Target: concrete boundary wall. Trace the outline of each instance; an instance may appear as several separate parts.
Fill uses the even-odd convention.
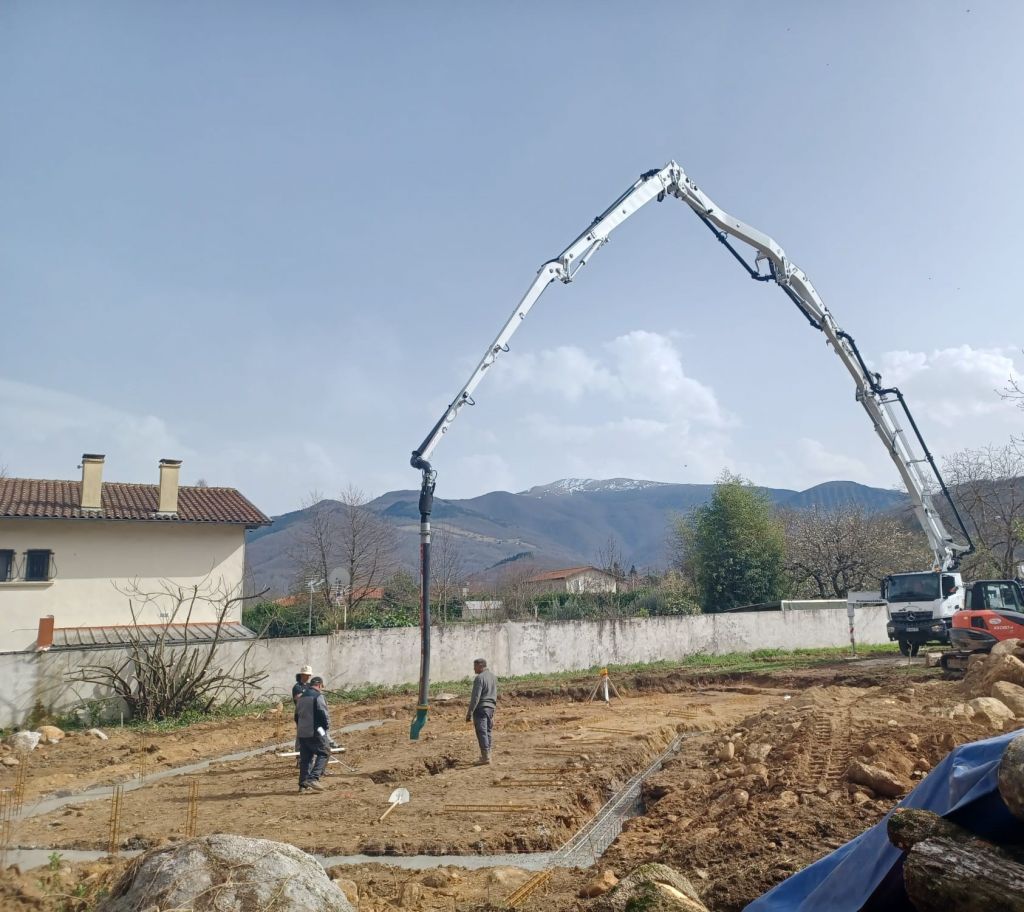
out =
[[[729,613],[693,616],[586,621],[473,624],[457,624],[432,630],[431,680],[452,681],[470,677],[474,657],[485,657],[498,677],[585,669],[597,666],[679,660],[694,654],[720,654],[768,649],[834,647],[849,644],[848,617],[844,609],[822,608],[780,612]],[[398,685],[419,679],[420,645],[417,627],[345,631],[330,636],[260,639],[243,660],[247,643],[224,643],[217,652],[221,668],[240,661],[268,672],[259,696],[289,694],[296,670],[308,662],[332,690],[368,685]],[[78,667],[114,662],[126,655],[123,649],[0,653],[0,728],[21,724],[36,703],[56,713],[108,696],[94,686],[68,681]],[[856,611],[856,635],[858,644],[887,643],[885,607],[873,606]]]

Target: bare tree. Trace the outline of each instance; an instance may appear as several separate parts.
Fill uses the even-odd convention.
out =
[[[537,589],[526,581],[536,573],[536,564],[531,560],[525,559],[512,562],[505,566],[495,584],[496,592],[502,603],[503,613],[506,618],[511,619],[525,616]]]
[[[897,517],[884,514],[869,514],[861,507],[851,504],[828,510],[816,507],[806,510],[781,512],[786,538],[786,569],[795,595],[816,598],[845,598],[850,590],[877,589],[880,579],[890,573],[925,568],[930,565],[931,557],[923,536],[910,528]]]
[[[1016,402],[1017,407],[1024,410],[1024,386],[1016,377],[1012,376],[1008,379],[1007,385],[1002,390],[998,391],[1001,397]]]
[[[596,564],[598,568],[611,575],[620,583],[625,579],[626,575],[622,545],[614,535],[609,535],[608,540],[597,550]]]
[[[296,588],[300,591],[308,591],[311,602],[309,624],[311,629],[314,625],[314,606],[317,618],[321,617],[331,604],[332,573],[342,561],[342,525],[339,515],[339,505],[325,498],[317,491],[312,491],[303,505],[307,515],[306,522],[292,550],[292,556],[297,568]],[[312,603],[314,592],[318,596],[315,607]]]
[[[1019,551],[1024,544],[1024,453],[1020,444],[1012,443],[1005,446],[960,451],[944,460],[944,473],[959,509],[969,527],[976,546],[976,553],[965,559],[963,569],[966,575],[976,577],[1012,578],[1015,574]]]
[[[440,624],[448,623],[450,602],[459,595],[466,576],[465,560],[460,542],[454,529],[449,524],[438,524],[431,547],[431,568],[432,596],[438,606]]]
[[[396,568],[397,537],[393,525],[368,508],[368,499],[360,489],[350,485],[340,494],[339,527],[340,567],[346,571],[349,582],[341,597],[348,615],[371,595],[371,590],[381,586],[392,574]]]
[[[164,579],[158,589],[144,590],[136,583],[120,591],[128,598],[133,623],[127,628],[128,643],[124,653],[111,660],[82,667],[70,675],[71,680],[101,685],[124,701],[133,718],[150,721],[172,718],[188,711],[208,712],[215,704],[242,705],[253,701],[259,684],[267,675],[263,670],[249,668],[249,653],[258,640],[252,639],[237,657],[224,661],[225,624],[232,620],[244,598],[207,582],[185,586]],[[199,641],[190,626],[194,613],[206,617],[212,607],[215,613],[213,638]],[[139,624],[139,616],[145,610],[147,614],[155,607],[164,620],[156,626]]]

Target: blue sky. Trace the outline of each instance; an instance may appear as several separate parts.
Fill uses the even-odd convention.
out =
[[[828,307],[887,383],[900,385],[934,454],[1009,441],[1024,419],[994,391],[1024,374],[1024,322],[1019,265],[1023,86],[1019,64],[1024,5],[1006,2],[552,3],[8,3],[0,8],[0,289],[6,315],[0,372],[0,462],[13,476],[75,478],[81,452],[105,452],[108,480],[155,482],[160,457],[184,459],[183,481],[235,486],[271,514],[295,508],[314,490],[331,496],[351,484],[372,495],[420,482],[407,460],[459,388],[536,273],[642,172],[674,159],[728,212],[773,236],[810,276]],[[569,286],[551,286],[434,455],[439,496],[462,497],[578,476],[708,483],[727,468],[760,484],[801,489],[837,477],[890,488],[899,479],[853,396],[852,379],[777,287],[751,282],[683,204],[671,199],[635,214]]]

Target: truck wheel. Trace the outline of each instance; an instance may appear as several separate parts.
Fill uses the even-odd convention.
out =
[[[912,653],[912,649],[914,650],[914,654],[916,654],[916,647],[912,647],[909,641],[901,638],[898,642],[898,647],[902,656],[909,657]]]
[[[919,653],[921,644],[917,643],[910,644],[910,657],[916,657]]]

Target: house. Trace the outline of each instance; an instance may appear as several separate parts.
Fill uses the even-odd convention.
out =
[[[180,461],[164,459],[159,464],[159,485],[103,482],[104,455],[84,454],[81,481],[0,478],[0,653],[74,645],[105,645],[123,642],[127,628],[189,623],[189,638],[210,630],[223,611],[225,597],[242,595],[246,530],[270,524],[270,520],[236,489],[201,486],[179,486]],[[176,598],[165,590],[198,586],[201,598],[175,611]],[[224,634],[251,635],[240,624],[241,601],[233,603],[222,620],[233,624]]]
[[[535,575],[524,581],[531,593],[556,592],[582,593],[587,592],[617,592],[617,580],[613,575],[592,566],[580,566],[550,571]]]

